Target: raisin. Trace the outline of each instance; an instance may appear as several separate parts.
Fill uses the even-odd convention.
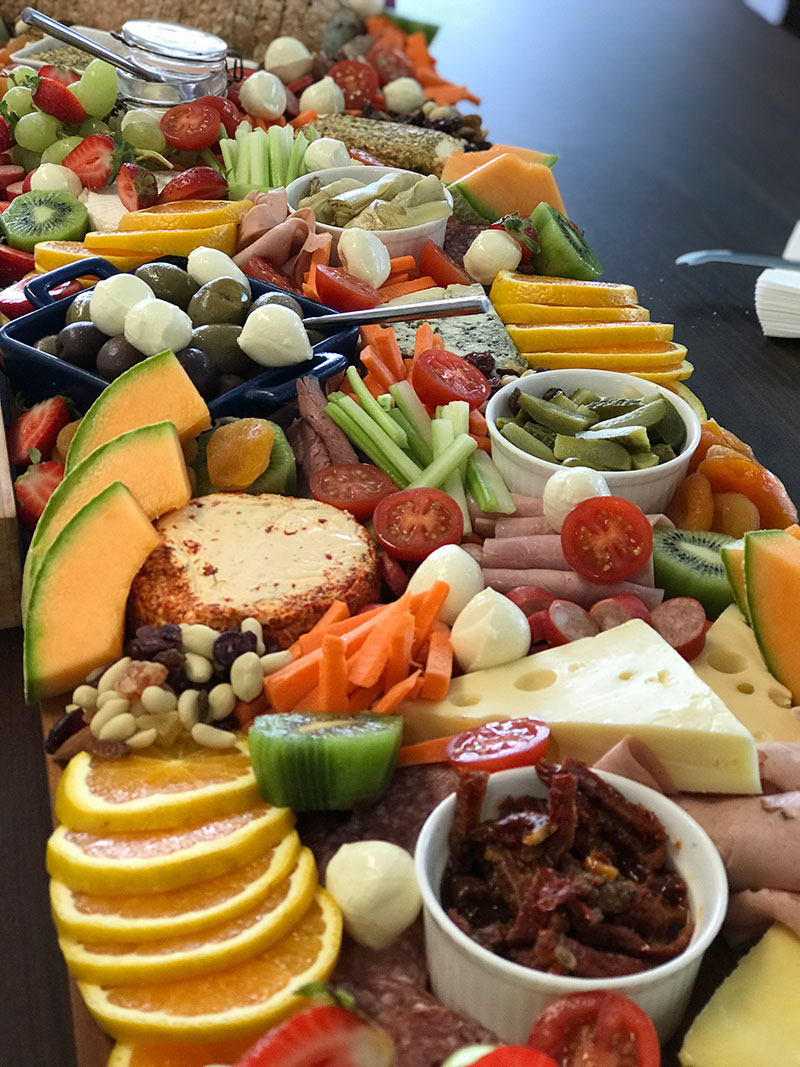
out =
[[[507,403],[508,403],[509,412],[513,417],[517,415],[520,409],[520,400],[521,390],[515,387],[509,395]]]
[[[128,654],[137,660],[154,660],[157,654],[180,643],[180,628],[171,626],[167,627],[161,627],[153,625],[145,625],[137,628],[135,635],[128,647]],[[177,640],[162,633],[163,630],[178,630]]]
[[[251,651],[255,652],[257,648],[257,639],[255,633],[237,630],[228,630],[221,634],[215,641],[213,654],[216,661],[224,668],[228,669],[241,654]]]
[[[478,370],[489,379],[495,372],[495,362],[493,356],[488,352],[484,351],[482,352],[474,352],[466,353],[464,359]]]
[[[162,664],[148,661],[133,660],[119,675],[115,680],[114,687],[117,693],[128,698],[139,697],[147,686],[160,686],[166,681],[168,674],[168,668]]]
[[[52,755],[74,734],[81,730],[85,725],[82,708],[78,707],[64,714],[53,726],[49,732],[45,744],[45,751]]]
[[[236,491],[246,489],[268,468],[275,433],[267,419],[243,418],[219,427],[212,434],[208,441],[206,457],[209,478],[215,488],[224,491]]]

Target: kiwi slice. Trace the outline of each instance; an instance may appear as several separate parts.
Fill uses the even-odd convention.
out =
[[[532,265],[536,274],[588,281],[594,280],[602,274],[602,266],[579,230],[563,214],[543,200],[533,211],[531,218],[536,231],[540,250],[533,254]]]
[[[89,219],[86,207],[71,193],[63,191],[32,190],[16,197],[0,217],[0,226],[8,244],[17,249],[32,252],[36,244],[43,241],[81,241],[88,230]]]
[[[701,603],[710,619],[716,619],[728,605],[734,601],[734,594],[728,579],[721,555],[722,547],[731,544],[734,539],[726,535],[713,532],[658,527],[653,530],[653,557],[655,585],[664,589],[666,598],[685,596],[693,597]]]
[[[342,810],[351,808],[355,802],[376,799],[387,789],[395,765],[402,735],[403,721],[401,716],[360,714],[308,714],[290,712],[258,716],[249,733],[250,755],[258,785],[265,799],[271,804],[290,807],[297,811]]]

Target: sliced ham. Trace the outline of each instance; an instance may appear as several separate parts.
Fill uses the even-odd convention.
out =
[[[588,609],[599,600],[622,593],[630,593],[639,597],[650,610],[663,600],[663,590],[629,581],[610,583],[596,583],[583,578],[570,570],[546,569],[488,568],[484,566],[485,585],[504,593],[518,586],[530,585],[543,587],[560,599],[571,600]]]
[[[569,570],[570,566],[565,559],[559,534],[551,533],[545,533],[535,536],[496,537],[484,541],[483,567],[503,569],[548,569]]]
[[[731,894],[723,932],[727,941],[735,947],[749,944],[761,936],[772,922],[779,922],[788,927],[800,936],[800,894],[782,890],[771,889],[745,890]]]
[[[667,772],[649,748],[639,739],[631,735],[626,735],[597,761],[593,765],[594,769],[601,770],[620,775],[668,795],[674,795],[677,791]]]
[[[312,253],[331,244],[331,235],[317,232],[314,213],[309,209],[301,209],[289,215],[285,190],[277,190],[267,193],[251,193],[248,197],[255,204],[244,217],[239,229],[236,252],[232,260],[243,269],[252,256],[262,257],[299,283],[310,266]]]
[[[460,547],[471,556],[480,564],[482,563],[483,547],[480,545],[473,543],[463,543]]]
[[[511,497],[516,509],[514,515],[520,517],[540,516],[544,515],[541,497],[530,497],[512,493]],[[468,494],[467,499],[470,516],[472,520],[479,516],[495,519],[499,519],[504,517],[503,513],[488,513],[481,510],[472,496]]]
[[[486,517],[479,513],[472,522],[473,529],[476,535],[482,538],[492,538],[495,534],[496,520]]]
[[[545,534],[550,534],[554,532],[553,528],[544,516],[522,516],[514,515],[499,518],[494,525],[494,536],[498,538],[517,537]]]
[[[780,792],[796,790],[800,789],[800,742],[764,742],[757,745],[758,750],[761,778],[765,791]]]

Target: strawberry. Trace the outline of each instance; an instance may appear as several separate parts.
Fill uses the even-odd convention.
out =
[[[186,170],[170,181],[162,191],[158,200],[160,204],[183,200],[204,199],[218,199],[227,195],[227,184],[224,179],[214,168],[207,166],[196,166]]]
[[[76,96],[70,91],[64,83],[53,78],[43,77],[39,83],[33,95],[33,102],[44,112],[65,123],[72,124],[82,122],[86,116],[86,112],[83,106]]]
[[[0,248],[0,286],[7,286],[22,279],[35,269],[34,254],[21,250],[15,249],[4,243]]]
[[[130,211],[134,211],[149,207],[156,203],[158,196],[158,191],[156,179],[153,173],[138,165],[125,162],[120,169],[116,181],[117,195],[125,207]]]
[[[108,184],[114,168],[114,141],[110,135],[94,134],[87,137],[63,159],[62,164],[75,172],[87,189],[98,189]]]
[[[4,117],[0,117],[0,152],[6,152],[10,147],[12,143],[11,128],[9,123]]]
[[[17,418],[9,431],[7,443],[10,463],[16,466],[26,466],[30,463],[29,451],[36,448],[43,460],[48,460],[52,453],[59,431],[71,420],[69,410],[63,397],[57,396],[36,404]]]
[[[390,1067],[394,1062],[394,1050],[391,1040],[384,1031],[364,1021],[353,1013],[337,1005],[323,1005],[296,1015],[269,1031],[237,1062],[236,1067],[326,1067],[334,1064],[338,1067]]]
[[[71,71],[68,71],[49,64],[40,66],[38,73],[38,77],[52,79],[58,81],[65,85],[70,85],[80,80],[78,75]]]
[[[18,519],[29,531],[34,529],[51,495],[63,479],[65,472],[64,464],[53,461],[34,464],[15,481]]]
[[[26,175],[25,169],[20,166],[12,164],[4,164],[0,166],[0,188],[5,189],[10,185],[20,181],[24,182]]]

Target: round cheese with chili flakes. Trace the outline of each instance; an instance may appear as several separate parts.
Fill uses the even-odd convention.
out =
[[[268,494],[222,493],[200,497],[158,519],[155,525],[164,543],[152,552],[134,580],[129,601],[131,624],[202,623],[220,631],[238,627],[245,617],[260,619],[266,636],[286,648],[318,620],[335,599],[345,601],[352,614],[379,597],[379,581],[376,549],[366,531],[349,513],[320,502]]]

